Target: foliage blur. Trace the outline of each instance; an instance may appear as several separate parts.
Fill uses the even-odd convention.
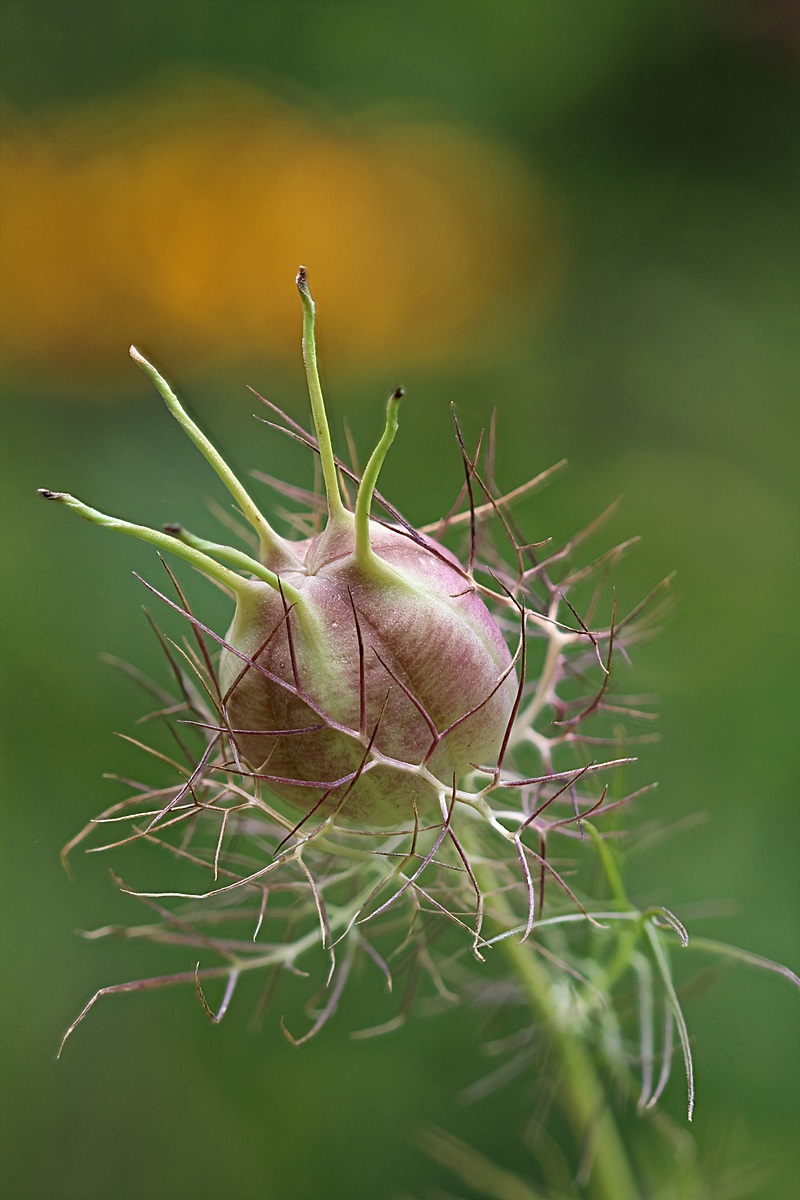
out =
[[[374,370],[390,354],[407,365],[449,363],[473,351],[492,329],[521,321],[507,282],[513,273],[525,298],[548,284],[544,216],[521,156],[455,122],[412,120],[387,112],[339,118],[317,97],[293,103],[259,86],[208,72],[185,73],[173,68],[101,105],[91,101],[27,119],[8,112],[2,145],[3,277],[2,354],[11,372],[67,378],[78,386],[121,387],[132,378],[120,348],[132,334],[174,360],[191,358],[197,368],[296,357],[296,305],[288,283],[302,257],[309,261],[330,312],[327,334],[333,363]]]
[[[75,939],[71,931],[139,917],[107,881],[105,860],[77,860],[75,882],[62,875],[57,854],[67,838],[118,794],[102,772],[138,777],[142,757],[110,732],[133,733],[147,701],[97,657],[102,650],[158,673],[158,649],[139,610],[145,596],[131,569],[159,584],[160,565],[146,548],[106,536],[37,501],[35,487],[70,488],[87,501],[145,523],[207,527],[207,499],[221,493],[126,357],[129,341],[142,342],[234,464],[311,484],[312,464],[256,421],[248,383],[305,420],[294,269],[304,261],[316,285],[323,370],[338,440],[346,417],[362,457],[380,428],[382,399],[400,381],[410,394],[381,488],[417,523],[445,512],[461,483],[448,406],[453,400],[473,441],[497,406],[499,482],[510,487],[566,455],[572,469],[518,515],[531,539],[569,536],[622,491],[625,499],[607,539],[644,535],[618,575],[622,602],[635,600],[675,567],[679,602],[658,641],[639,651],[625,688],[660,694],[662,743],[644,750],[638,773],[661,784],[635,817],[643,838],[627,854],[628,889],[643,903],[666,903],[690,928],[798,966],[797,657],[791,622],[797,595],[796,414],[800,391],[799,36],[795,5],[774,0],[574,0],[407,0],[406,4],[193,0],[2,0],[0,62],[3,130],[0,255],[6,577],[3,600],[5,805],[4,1188],[15,1199],[237,1195],[245,1198],[422,1196],[453,1178],[416,1147],[418,1129],[435,1124],[521,1177],[534,1180],[535,1079],[470,1104],[459,1101],[485,1070],[486,1030],[469,1010],[417,1019],[387,1038],[351,1043],[336,1022],[302,1050],[287,1046],[274,1019],[253,1034],[246,994],[217,1029],[188,991],[102,1001],[57,1065],[52,1057],[62,1031],[96,987],[160,970],[194,968],[173,951]],[[793,1118],[798,1106],[796,998],[781,980],[740,971],[687,972],[685,997],[698,1069],[697,1146],[719,1194],[790,1200],[800,1168]],[[364,976],[348,1027],[382,1020],[380,986]],[[679,1080],[663,1104],[677,1123],[675,1154],[688,1153]],[[208,623],[224,624],[225,600],[208,589]]]

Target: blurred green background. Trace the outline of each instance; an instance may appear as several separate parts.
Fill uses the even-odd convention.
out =
[[[101,650],[160,671],[133,568],[158,585],[161,567],[145,547],[105,535],[36,500],[35,487],[62,488],[134,520],[210,528],[205,505],[221,491],[126,357],[128,341],[141,339],[233,462],[310,483],[305,457],[255,421],[248,383],[306,419],[293,269],[304,260],[316,289],[324,373],[337,437],[347,415],[362,453],[376,435],[382,398],[401,380],[410,394],[382,488],[417,523],[441,515],[460,483],[448,409],[454,399],[472,438],[498,406],[498,479],[509,488],[565,455],[571,468],[521,515],[533,539],[572,533],[621,492],[625,499],[607,537],[643,536],[620,572],[619,589],[631,602],[675,568],[678,602],[660,638],[637,654],[635,688],[660,695],[662,742],[644,750],[643,776],[660,782],[636,820],[683,829],[627,861],[631,893],[676,911],[694,932],[721,938],[798,967],[796,414],[800,397],[800,25],[793,2],[614,0],[364,3],[3,1],[0,55],[4,537],[4,1092],[2,1195],[10,1198],[343,1197],[358,1200],[426,1194],[449,1179],[415,1147],[416,1130],[433,1121],[525,1174],[533,1161],[521,1140],[533,1093],[520,1085],[468,1107],[457,1096],[482,1070],[480,1020],[467,1010],[413,1021],[388,1038],[352,1043],[346,1031],[388,1016],[379,984],[365,976],[344,1015],[300,1051],[286,1045],[274,1016],[249,1033],[253,995],[241,994],[221,1027],[211,1027],[189,989],[103,1001],[55,1064],[59,1036],[95,988],[155,971],[192,969],[178,951],[76,939],[73,930],[142,916],[109,882],[109,864],[137,876],[137,860],[78,859],[70,882],[57,861],[62,843],[120,792],[102,773],[141,774],[141,756],[111,733],[133,731],[144,701],[97,657]],[[686,997],[699,1081],[695,1134],[712,1176],[730,1178],[754,1161],[765,1173],[741,1195],[790,1200],[798,1179],[798,997],[783,979],[742,970],[717,972]],[[204,613],[221,626],[225,602],[208,588]],[[680,1122],[684,1095],[676,1078],[664,1105]]]

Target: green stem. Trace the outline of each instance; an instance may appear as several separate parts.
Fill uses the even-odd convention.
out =
[[[398,429],[398,413],[400,401],[405,394],[404,389],[398,388],[390,397],[387,403],[386,420],[384,431],[365,468],[358,490],[355,509],[355,557],[360,566],[365,566],[373,556],[369,534],[370,510],[376,484],[381,468]]]
[[[616,1124],[603,1084],[589,1053],[570,1028],[554,997],[549,976],[531,941],[520,943],[515,937],[507,937],[498,943],[524,990],[535,1020],[546,1032],[560,1068],[558,1082],[560,1104],[578,1144],[590,1143],[591,1155],[589,1176],[591,1200],[640,1200],[640,1193],[628,1154]],[[482,890],[492,894],[494,913],[510,928],[518,922],[498,882],[484,862],[478,876]]]
[[[616,860],[607,842],[589,821],[582,821],[582,828],[589,833],[597,852],[613,897],[622,910],[633,911],[633,907],[628,899],[621,874]],[[641,935],[643,921],[641,917],[636,924],[619,937],[615,954],[605,971],[606,987],[610,990],[629,966],[632,955]]]
[[[584,819],[581,823],[583,829],[589,833],[591,837],[599,856],[614,899],[624,909],[630,910],[633,908],[626,894],[621,874],[615,859],[606,842],[594,827],[590,821]]]
[[[198,549],[186,544],[174,536],[107,515],[84,504],[72,495],[40,489],[39,493],[43,498],[61,503],[86,520],[103,527],[128,534],[155,546],[160,549],[177,555],[227,588],[239,599],[250,593],[256,585],[216,561]]]
[[[340,523],[351,515],[345,509],[341,496],[336,465],[317,366],[315,338],[315,306],[308,287],[305,267],[300,267],[296,281],[303,307],[303,331],[302,348],[313,420],[317,440],[330,520],[335,523]]]
[[[171,413],[201,452],[220,478],[240,508],[244,516],[259,537],[263,556],[271,560],[275,566],[298,565],[297,559],[284,539],[274,530],[231,469],[210,441],[188,415],[175,394],[161,375],[140,353],[135,347],[130,346],[130,356],[152,381]]]
[[[276,591],[281,591],[288,603],[298,603],[302,598],[300,591],[285,581],[279,579],[277,574],[244,552],[235,548],[203,539],[191,533],[180,525],[165,526],[165,533],[176,538],[183,544],[232,566],[249,572],[266,583]]]

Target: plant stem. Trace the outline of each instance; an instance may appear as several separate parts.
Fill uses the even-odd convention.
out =
[[[259,537],[262,555],[277,569],[299,563],[289,543],[279,536],[261,512],[237,477],[211,442],[188,415],[170,386],[153,365],[148,362],[135,347],[131,345],[130,354],[133,360],[150,379],[160,394],[171,414],[178,422],[218,475],[240,508],[244,516]]]
[[[227,588],[240,600],[252,594],[256,585],[215,560],[196,546],[183,541],[178,537],[166,532],[135,524],[101,512],[85,504],[70,494],[39,488],[39,493],[43,498],[60,503],[91,523],[110,529],[126,533],[167,552],[173,553],[187,561],[193,566]],[[273,574],[274,588],[278,589],[278,577]],[[297,589],[292,589],[293,596]]]
[[[339,487],[336,463],[333,451],[317,364],[315,336],[315,305],[308,286],[305,268],[300,267],[296,281],[303,308],[303,329],[302,350],[312,411],[313,422],[317,440],[330,521],[340,525],[348,515],[343,503]]]
[[[569,1025],[554,996],[550,980],[531,940],[521,944],[516,937],[507,937],[498,943],[523,987],[535,1020],[545,1031],[560,1066],[558,1085],[559,1102],[578,1144],[589,1144],[589,1196],[594,1200],[640,1200],[641,1195],[628,1154],[618,1129],[602,1082],[589,1054]],[[509,928],[519,922],[484,862],[479,876],[482,890],[492,895],[492,912]]]
[[[358,490],[355,508],[355,553],[356,559],[362,567],[369,564],[372,558],[369,531],[370,509],[377,480],[387,453],[395,437],[398,426],[398,409],[405,392],[400,387],[388,398],[385,429],[365,468]]]

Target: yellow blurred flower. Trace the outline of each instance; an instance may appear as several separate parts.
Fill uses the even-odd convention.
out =
[[[344,121],[237,82],[198,76],[176,88],[157,87],[29,123],[6,113],[0,150],[0,354],[7,371],[37,376],[57,375],[81,385],[115,383],[129,376],[126,349],[131,341],[151,347],[161,361],[211,367],[235,359],[281,359],[294,347],[297,315],[290,283],[300,262],[308,265],[327,314],[325,356],[345,367],[370,367],[388,356],[413,368],[480,353],[513,328],[514,292],[538,300],[551,288],[553,262],[540,197],[518,155],[462,127],[373,116]]]

